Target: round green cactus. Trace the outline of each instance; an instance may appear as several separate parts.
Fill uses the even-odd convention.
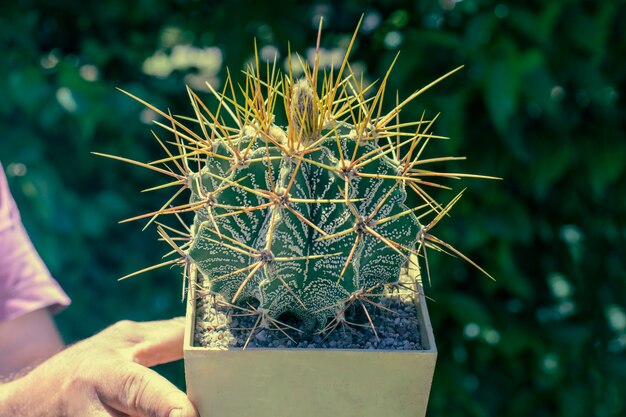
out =
[[[194,222],[187,232],[174,232],[186,236],[188,242],[179,246],[170,227],[159,225],[158,231],[180,257],[156,266],[175,263],[194,264],[204,277],[207,292],[221,295],[228,304],[249,305],[255,300],[255,313],[275,321],[285,312],[301,318],[307,331],[325,329],[329,318],[340,317],[349,305],[376,289],[397,281],[402,267],[430,247],[463,255],[428,232],[444,216],[460,195],[444,208],[424,191],[425,186],[441,186],[430,178],[445,177],[456,178],[469,175],[436,172],[423,168],[427,164],[456,158],[421,159],[422,151],[430,140],[441,138],[429,132],[435,119],[400,123],[399,116],[405,105],[452,72],[414,93],[383,115],[382,109],[388,72],[377,91],[358,83],[345,58],[336,74],[318,71],[317,59],[312,69],[305,65],[303,77],[295,81],[291,72],[282,75],[274,66],[263,79],[258,64],[248,69],[242,97],[236,97],[231,79],[227,79],[224,91],[231,91],[232,95],[221,94],[209,87],[218,101],[217,111],[211,111],[192,91],[188,89],[195,115],[192,128],[181,118],[171,116],[138,99],[167,119],[171,126],[155,122],[173,134],[177,156],[158,138],[170,157],[149,164],[113,157],[158,171],[175,179],[165,186],[181,186],[175,196],[187,189],[191,192],[189,203],[173,207],[170,200],[160,210],[137,217],[143,218],[194,211]],[[275,124],[276,104],[283,102],[285,126]],[[415,192],[423,204],[417,207],[408,205],[407,192]],[[423,226],[418,219],[432,213],[434,218]],[[232,122],[224,122],[223,112]],[[174,164],[179,172],[169,169]]]
[[[273,318],[287,311],[322,329],[328,317],[343,309],[346,301],[357,291],[398,280],[400,271],[419,239],[421,227],[414,213],[405,205],[406,195],[405,185],[397,177],[403,169],[400,162],[385,155],[375,140],[363,138],[372,132],[359,133],[354,125],[334,121],[305,133],[313,136],[300,152],[290,152],[287,138],[298,135],[299,123],[293,123],[284,130],[273,125],[267,134],[272,140],[250,128],[229,145],[223,142],[217,144],[212,151],[223,158],[209,156],[201,172],[190,174],[191,203],[204,203],[195,213],[195,235],[188,255],[208,280],[211,290],[232,301],[254,298]],[[236,147],[242,150],[238,163],[232,164]],[[312,107],[297,103],[306,110],[303,116],[308,117]],[[295,94],[296,100],[302,100],[304,96]]]

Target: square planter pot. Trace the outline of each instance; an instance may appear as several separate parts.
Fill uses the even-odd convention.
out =
[[[343,417],[424,417],[435,367],[437,352],[421,284],[417,284],[418,294],[415,299],[418,316],[422,350],[403,351],[387,350],[246,348],[214,349],[194,346],[194,336],[196,309],[195,271],[191,271],[186,320],[184,347],[185,372],[188,395],[202,417],[318,417],[322,416]],[[416,266],[403,269],[417,283],[420,272]]]

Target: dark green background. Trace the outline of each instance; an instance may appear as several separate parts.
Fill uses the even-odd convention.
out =
[[[283,0],[233,1],[30,1],[12,1],[0,5],[0,155],[27,228],[47,265],[73,299],[73,306],[58,316],[58,323],[68,343],[84,338],[120,319],[150,320],[184,314],[178,270],[165,270],[120,283],[115,278],[158,261],[165,247],[155,241],[154,231],[140,232],[140,224],[116,224],[121,219],[157,208],[165,194],[141,195],[136,190],[157,184],[160,178],[143,170],[92,156],[94,150],[148,160],[162,156],[141,118],[142,107],[114,89],[118,86],[177,113],[190,113],[184,90],[185,77],[199,69],[182,67],[163,78],[144,73],[143,62],[157,51],[169,55],[177,44],[220,48],[224,60],[215,77],[223,82],[227,65],[236,75],[252,54],[254,36],[261,47],[273,44],[285,57],[288,39],[294,52],[314,46],[318,14],[326,17],[322,47],[343,46],[364,12],[366,23],[352,55],[372,80],[382,76],[399,48],[402,52],[388,87],[403,97],[460,64],[467,67],[404,110],[405,119],[418,118],[424,108],[430,116],[442,111],[435,132],[452,137],[452,141],[432,143],[432,155],[465,155],[469,160],[440,168],[501,176],[505,181],[466,180],[456,186],[469,188],[449,219],[443,221],[435,232],[474,259],[498,279],[493,283],[463,261],[435,254],[430,256],[433,284],[426,288],[439,351],[428,416],[568,416],[624,416],[626,412],[626,216],[625,145],[626,6],[619,1],[530,1],[496,2],[488,0],[293,2]],[[160,368],[171,379],[182,385],[182,363]],[[453,197],[452,192],[435,193],[445,201]]]

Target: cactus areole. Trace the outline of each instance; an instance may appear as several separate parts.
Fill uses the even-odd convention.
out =
[[[399,117],[405,105],[455,70],[395,104],[389,112],[382,112],[388,73],[377,88],[360,84],[346,60],[355,37],[341,66],[321,72],[316,59],[312,67],[304,63],[302,77],[295,79],[291,69],[285,75],[274,66],[262,77],[259,64],[247,68],[245,84],[237,95],[229,76],[221,94],[208,85],[217,100],[217,109],[210,110],[189,88],[194,117],[174,117],[131,95],[164,117],[169,124],[156,123],[167,130],[171,138],[165,141],[155,135],[170,157],[147,164],[113,156],[172,177],[164,186],[179,186],[176,196],[189,189],[190,202],[172,207],[172,198],[161,210],[138,217],[153,220],[162,215],[194,211],[193,225],[181,232],[159,223],[158,230],[179,258],[157,265],[194,264],[204,277],[205,291],[222,296],[226,303],[240,306],[255,305],[256,313],[275,320],[286,312],[302,320],[305,331],[323,330],[329,319],[340,317],[351,303],[383,291],[386,285],[397,282],[401,267],[425,253],[426,247],[445,250],[467,258],[428,232],[460,197],[460,193],[444,208],[424,190],[431,186],[441,186],[433,178],[456,178],[470,175],[437,172],[427,169],[428,164],[461,158],[447,157],[423,160],[422,151],[429,142],[442,138],[430,133],[435,118],[400,122]],[[273,113],[280,107],[287,125],[279,126]],[[418,220],[430,215],[428,225]],[[422,205],[410,206],[408,201],[418,201]],[[409,192],[418,197],[406,198]]]

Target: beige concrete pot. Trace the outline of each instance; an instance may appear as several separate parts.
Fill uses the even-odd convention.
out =
[[[418,284],[419,296],[415,299],[419,315],[419,329],[423,350],[417,351],[322,349],[236,348],[221,350],[193,346],[196,308],[194,285],[189,287],[184,346],[185,373],[188,395],[203,417],[424,417],[433,376],[437,353],[431,326],[421,285]],[[420,273],[415,266],[405,270],[414,280]],[[192,284],[196,277],[192,274]]]

